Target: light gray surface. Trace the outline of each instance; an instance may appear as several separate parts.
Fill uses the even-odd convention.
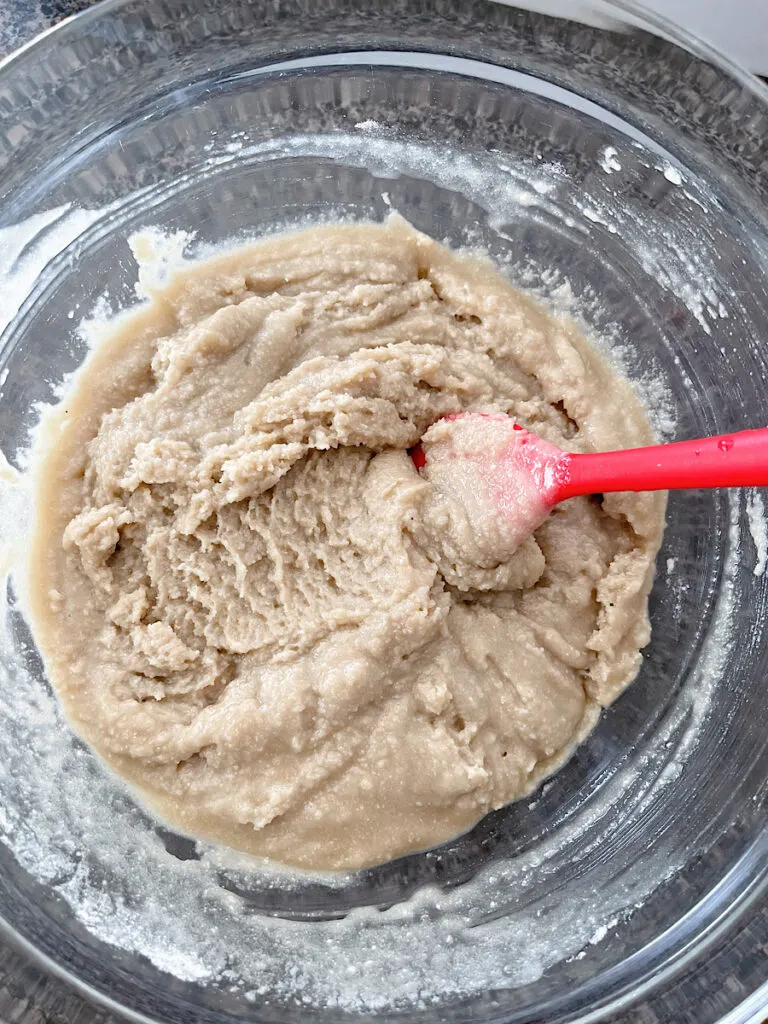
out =
[[[763,0],[645,0],[646,6],[685,27],[702,39],[719,49],[752,71],[764,75],[768,75],[768,4]]]

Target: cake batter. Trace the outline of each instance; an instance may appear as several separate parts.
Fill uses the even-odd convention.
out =
[[[651,431],[640,401],[569,322],[555,319],[504,280],[487,261],[458,256],[394,217],[383,225],[326,226],[275,238],[184,269],[95,350],[59,410],[59,427],[40,464],[31,607],[33,629],[49,675],[75,728],[167,820],[186,831],[303,868],[358,868],[439,843],[522,794],[556,768],[636,673],[649,635],[647,597],[663,525],[664,495],[631,494],[571,500],[558,507],[533,534],[493,547],[491,523],[416,472],[407,451],[440,416],[466,410],[504,413],[561,448],[583,452],[651,443]]]

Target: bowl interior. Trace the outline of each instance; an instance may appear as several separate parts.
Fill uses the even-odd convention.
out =
[[[472,832],[429,852],[342,877],[286,876],[181,837],[153,821],[70,734],[55,705],[19,606],[20,574],[7,579],[5,640],[0,647],[1,739],[0,910],[9,927],[70,975],[129,1010],[163,1020],[332,1020],[376,1013],[395,1019],[568,1021],[659,984],[664,971],[706,954],[706,944],[721,924],[760,889],[768,860],[764,815],[768,739],[756,710],[763,702],[766,522],[760,493],[681,492],[672,496],[651,604],[653,634],[640,675],[562,770],[531,797],[485,818]],[[550,77],[497,63],[433,49],[335,47],[327,24],[313,49],[266,62],[237,51],[233,29],[224,67],[183,61],[186,36],[166,80],[131,86],[119,111],[46,149],[37,171],[13,182],[13,211],[3,213],[4,334],[0,360],[0,443],[9,461],[22,469],[32,427],[88,350],[84,321],[135,305],[137,268],[128,239],[147,231],[186,257],[321,219],[380,220],[394,209],[436,239],[489,252],[513,281],[579,321],[642,391],[662,440],[759,426],[763,413],[768,233],[741,186],[678,124],[617,110],[576,75],[567,83],[554,50]],[[63,40],[91,76],[61,80],[72,91],[116,59],[115,24],[135,42],[174,28],[161,22],[168,6],[149,3],[143,37],[131,5],[117,5],[114,25],[95,18]],[[7,489],[3,540],[21,546],[30,511],[27,479]],[[504,24],[522,30],[534,16],[508,10]]]

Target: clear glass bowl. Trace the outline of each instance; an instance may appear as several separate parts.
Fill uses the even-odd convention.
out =
[[[623,2],[573,6],[570,19],[496,3],[455,0],[282,0],[258,5],[246,0],[108,0],[37,40],[0,67],[0,324],[0,444],[11,461],[19,463],[40,410],[86,353],[80,318],[135,303],[136,267],[126,238],[148,227],[174,233],[187,254],[322,218],[381,219],[393,207],[432,236],[489,250],[514,280],[581,318],[644,391],[662,434],[679,438],[764,424],[768,321],[768,95],[761,85],[676,30]],[[286,877],[195,844],[158,826],[70,735],[59,716],[17,604],[18,576],[8,582],[5,635],[0,651],[0,912],[3,931],[85,992],[136,1021],[332,1021],[376,1015],[397,1021],[645,1021],[737,1024],[760,1007],[768,938],[766,797],[768,772],[765,517],[759,493],[673,494],[652,600],[653,635],[641,675],[564,768],[533,797],[489,816],[468,834],[436,850],[344,877]],[[22,484],[3,499],[2,539],[22,547],[30,497]]]

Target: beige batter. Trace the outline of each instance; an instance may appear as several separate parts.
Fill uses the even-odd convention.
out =
[[[663,495],[622,495],[564,503],[523,543],[488,545],[492,525],[417,474],[405,450],[442,414],[466,409],[507,413],[549,441],[577,452],[650,442],[648,419],[629,385],[614,374],[572,325],[553,319],[481,261],[460,258],[394,217],[384,225],[322,227],[254,245],[186,270],[93,353],[60,410],[60,426],[41,463],[31,613],[48,672],[76,729],[170,821],[186,830],[298,866],[353,869],[438,843],[525,792],[557,766],[636,673],[649,635],[647,595],[663,524]]]

